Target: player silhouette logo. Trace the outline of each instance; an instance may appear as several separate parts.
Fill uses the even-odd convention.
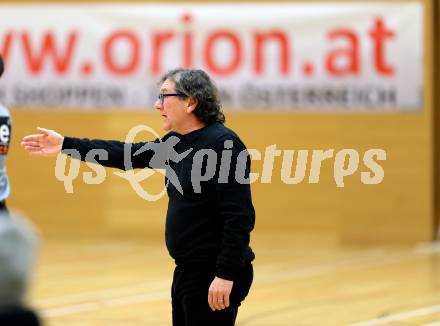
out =
[[[170,182],[182,195],[183,190],[177,175],[170,165],[170,161],[177,163],[186,157],[193,149],[193,147],[180,154],[175,151],[174,146],[181,140],[175,136],[170,136],[163,142],[158,134],[150,127],[144,125],[140,125],[131,129],[127,136],[124,148],[124,160],[125,172],[114,172],[114,174],[127,180],[138,195],[144,199],[151,201],[159,200],[165,193]],[[150,194],[143,189],[140,183],[154,174],[156,171],[165,175],[166,181],[164,189],[158,194]],[[139,171],[134,171],[131,160],[133,156],[137,156],[148,151],[153,151],[149,164],[150,168],[146,168]],[[135,137],[141,131],[147,131],[156,137],[156,141],[145,143],[142,147],[132,154],[132,144]]]
[[[167,188],[170,181],[179,192],[179,193],[183,194],[183,190],[177,175],[170,165],[170,161],[177,163],[186,157],[193,149],[191,148],[180,154],[175,151],[174,146],[181,140],[175,136],[169,136],[164,142],[160,140],[160,138],[158,142],[148,142],[135,152],[132,156],[136,156],[145,152],[148,150],[152,150],[154,153],[150,160],[149,164],[151,168],[165,169],[167,181],[166,182],[166,186]]]

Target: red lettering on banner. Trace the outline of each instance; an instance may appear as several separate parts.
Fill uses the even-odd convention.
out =
[[[189,68],[193,66],[193,57],[192,53],[193,45],[193,36],[192,31],[188,30],[184,32],[183,37],[183,50],[182,48],[183,56],[183,67],[187,67]],[[192,21],[192,16],[188,13],[189,14],[184,14],[182,17],[182,21],[185,25],[189,25]]]
[[[303,65],[303,73],[306,77],[310,77],[314,75],[315,69],[313,63],[309,62],[305,62]]]
[[[266,33],[258,32],[254,34],[255,47],[254,50],[255,59],[254,66],[254,73],[257,75],[261,75],[263,68],[263,46],[268,40],[272,39],[277,41],[279,45],[279,60],[280,70],[283,75],[288,75],[290,70],[290,47],[289,40],[287,36],[284,32],[276,30]]]
[[[197,16],[188,11],[177,16],[176,24],[165,30],[147,31],[151,37],[151,46],[144,46],[151,54],[146,68],[153,78],[163,72],[167,58],[173,58],[173,64],[188,67],[199,65],[215,76],[232,77],[246,69],[245,75],[271,79],[267,72],[270,66],[279,77],[293,75],[295,54],[292,35],[279,25],[265,29],[263,24],[256,30],[243,29],[239,26],[216,29],[207,35],[197,29],[194,23]],[[397,37],[398,28],[391,28],[384,17],[372,17],[370,24],[360,35],[356,27],[334,28],[325,29],[321,26],[311,34],[317,41],[326,42],[329,47],[326,53],[307,51],[311,58],[306,56],[298,66],[300,77],[311,79],[317,76],[317,72],[335,80],[346,77],[361,76],[367,58],[361,49],[371,47],[372,69],[378,78],[395,76],[398,65],[392,61],[387,49]],[[6,61],[13,55],[22,59],[30,76],[40,75],[46,68],[55,76],[66,76],[71,70],[72,63],[81,62],[77,68],[83,77],[91,77],[97,66],[88,58],[76,58],[79,45],[79,31],[72,30],[60,35],[52,29],[36,34],[38,30],[26,30],[18,32],[11,29],[3,32],[0,36],[0,52]],[[142,58],[147,56],[142,53],[144,39],[135,30],[117,29],[110,32],[101,45],[103,63],[107,73],[114,76],[128,76],[139,71]],[[314,66],[319,58],[325,67]],[[326,40],[321,40],[317,32],[324,33]],[[176,53],[167,53],[167,47],[175,49]],[[124,54],[120,56],[118,50],[124,48]],[[201,48],[200,53],[194,50]]]
[[[375,22],[375,26],[370,30],[369,34],[374,44],[374,61],[376,70],[381,74],[387,76],[393,76],[395,72],[394,67],[386,63],[385,56],[385,42],[387,38],[393,38],[396,34],[391,30],[386,28],[385,24],[382,18],[376,18]]]
[[[81,70],[83,74],[83,75],[87,77],[91,75],[93,71],[93,65],[91,63],[87,62],[85,63],[84,63],[81,69]]]
[[[42,46],[40,51],[33,49],[28,32],[23,32],[21,35],[21,40],[27,65],[32,75],[36,75],[41,72],[44,62],[50,58],[53,62],[56,74],[61,75],[65,74],[70,66],[74,50],[78,37],[78,33],[74,31],[69,34],[67,38],[67,45],[62,54],[56,43],[53,32],[49,31],[42,36]]]
[[[360,72],[360,66],[359,62],[360,58],[359,49],[359,42],[358,37],[353,31],[346,29],[340,29],[329,32],[328,37],[330,40],[341,39],[346,39],[348,42],[348,48],[339,48],[332,51],[327,55],[326,60],[326,69],[331,75],[341,77],[349,75],[358,75]],[[346,64],[341,66],[340,62],[344,60]]]
[[[13,33],[10,31],[8,31],[4,37],[3,40],[2,45],[0,48],[0,53],[2,56],[5,62],[8,60],[9,54],[10,49],[13,36]]]
[[[139,63],[140,53],[140,45],[139,41],[137,37],[133,32],[126,30],[119,30],[112,33],[104,42],[104,47],[103,51],[104,59],[104,63],[108,70],[116,75],[122,76],[127,75],[134,72],[137,68]],[[130,48],[130,53],[124,57],[129,58],[125,64],[116,63],[114,59],[114,47],[117,42],[125,42]]]
[[[208,68],[212,73],[217,75],[224,76],[234,73],[241,64],[242,56],[241,44],[240,40],[238,36],[232,32],[227,30],[220,30],[215,32],[208,36],[205,47],[204,52],[204,57],[206,64]],[[217,41],[222,39],[227,40],[232,46],[232,57],[230,63],[222,67],[218,65],[215,61],[214,56],[215,45]]]
[[[152,37],[152,41],[153,45],[152,48],[153,50],[151,60],[151,71],[154,76],[157,76],[161,71],[161,60],[162,48],[163,44],[171,40],[174,36],[174,32],[163,32],[159,33],[154,33]]]

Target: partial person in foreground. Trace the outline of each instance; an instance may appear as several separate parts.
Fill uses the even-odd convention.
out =
[[[160,139],[139,143],[127,144],[123,142],[65,137],[52,130],[39,128],[39,134],[26,136],[21,144],[31,156],[56,156],[61,153],[72,154],[74,149],[80,157],[72,156],[84,160],[91,150],[106,150],[106,159],[94,158],[101,165],[120,169],[139,168],[164,168],[166,172],[166,184],[169,200],[166,218],[166,244],[169,252],[176,264],[171,291],[173,326],[234,326],[239,307],[249,292],[253,279],[253,261],[255,256],[249,245],[251,232],[255,223],[255,211],[252,203],[249,177],[250,173],[250,157],[244,144],[236,133],[224,126],[225,119],[215,85],[207,74],[201,70],[178,68],[167,73],[160,80],[160,92],[154,106],[163,118],[163,129],[169,132]],[[124,161],[124,148],[129,150],[131,162]],[[165,157],[162,165],[157,165],[156,157]],[[171,142],[173,149],[166,147]]]
[[[26,305],[25,298],[34,261],[35,249],[37,238],[33,229],[27,221],[20,217],[12,216],[7,218],[0,216],[0,325],[5,326],[36,326],[40,325],[39,319],[35,312]],[[0,215],[6,213],[1,211]]]
[[[0,102],[0,213],[7,213],[1,215],[7,216],[9,212],[6,205],[6,200],[9,196],[10,192],[9,180],[6,171],[6,160],[9,149],[10,142],[11,136],[11,120],[9,110],[4,106]],[[4,60],[0,54],[0,78],[2,77],[4,70]]]

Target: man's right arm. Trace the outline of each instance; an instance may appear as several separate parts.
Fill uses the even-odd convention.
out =
[[[79,157],[75,157],[74,151],[78,152],[82,161],[88,161],[108,167],[116,168],[124,170],[149,167],[150,158],[155,154],[151,149],[147,149],[134,156],[132,155],[144,146],[148,143],[143,142],[137,143],[128,143],[112,140],[103,140],[82,138],[64,137],[64,140],[62,144],[61,152],[79,159]],[[97,155],[101,153],[105,153],[105,155]]]

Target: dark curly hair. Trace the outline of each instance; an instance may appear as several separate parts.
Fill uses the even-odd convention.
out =
[[[192,97],[197,100],[198,103],[194,113],[203,123],[210,124],[216,122],[225,123],[225,117],[222,110],[217,88],[207,73],[202,70],[198,69],[177,68],[170,71],[161,77],[160,84],[168,80],[175,83],[175,89],[177,93],[182,93],[182,98]]]

